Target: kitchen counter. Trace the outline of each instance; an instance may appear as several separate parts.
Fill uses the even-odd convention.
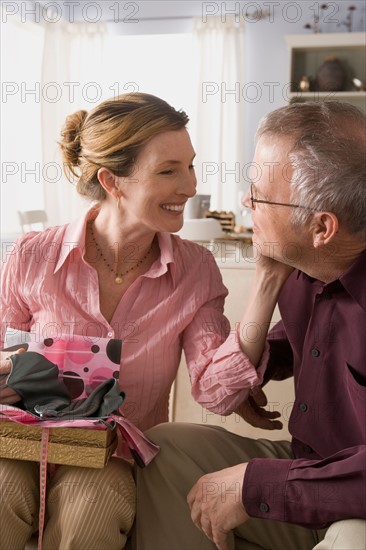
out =
[[[208,251],[213,254],[220,269],[223,268],[254,269],[257,255],[256,255],[252,243],[242,240],[237,240],[234,238],[227,239],[223,238],[210,241],[194,241],[203,247],[203,256]]]

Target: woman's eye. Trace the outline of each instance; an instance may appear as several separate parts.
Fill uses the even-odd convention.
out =
[[[167,169],[159,172],[160,175],[173,175],[175,172],[175,170],[173,169]],[[193,165],[189,165],[189,170],[194,170],[195,166],[192,164]]]
[[[173,174],[173,170],[163,170],[165,171],[161,171],[160,174],[163,175],[169,175]]]

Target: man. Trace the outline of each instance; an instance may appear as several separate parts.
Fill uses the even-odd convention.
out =
[[[161,446],[161,452],[152,464],[137,473],[138,495],[137,521],[135,537],[138,550],[258,549],[277,550],[359,550],[366,549],[366,239],[365,115],[354,106],[334,102],[293,104],[270,113],[259,125],[254,163],[257,176],[244,202],[253,210],[254,245],[262,253],[256,267],[256,279],[250,303],[239,326],[238,341],[242,351],[250,360],[253,368],[265,368],[264,380],[280,380],[294,375],[295,400],[289,424],[292,442],[247,439],[214,427],[178,424],[161,425],[149,432],[149,436]],[[282,320],[266,335],[266,329],[278,300]],[[249,321],[262,329],[258,338],[246,339],[244,328]]]

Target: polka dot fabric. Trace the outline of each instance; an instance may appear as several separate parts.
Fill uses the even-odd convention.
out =
[[[122,344],[122,340],[101,338],[97,340],[78,335],[71,336],[62,335],[54,337],[50,336],[39,342],[32,341],[27,343],[27,351],[33,351],[41,354],[58,366],[61,376],[73,399],[87,398],[97,386],[106,379],[113,378],[119,379]]]

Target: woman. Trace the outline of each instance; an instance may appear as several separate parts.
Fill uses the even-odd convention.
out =
[[[80,111],[67,118],[60,143],[67,174],[78,177],[77,190],[84,196],[94,201],[89,211],[76,222],[65,226],[50,228],[40,233],[28,233],[18,242],[19,252],[7,259],[2,278],[3,325],[47,335],[48,328],[63,333],[123,339],[120,383],[127,396],[121,412],[143,430],[168,420],[168,396],[184,349],[190,374],[193,397],[207,409],[228,415],[245,399],[247,387],[261,382],[261,371],[246,373],[247,361],[234,334],[229,335],[229,323],[223,315],[224,300],[227,293],[212,254],[199,246],[171,234],[182,228],[185,203],[196,193],[196,179],[193,165],[194,153],[186,127],[188,120],[186,113],[174,109],[161,99],[147,94],[132,93],[104,102],[89,113]],[[84,468],[60,467],[48,487],[48,521],[44,536],[44,548],[81,549],[121,549],[134,519],[135,495],[130,463],[115,458],[101,471]],[[2,499],[0,514],[6,526],[0,533],[0,548],[22,548],[34,529],[38,512],[37,469],[33,463],[1,460],[2,483],[15,483],[18,489],[7,499]],[[8,389],[0,391],[0,403],[14,403],[20,398]],[[9,372],[9,360],[1,363],[2,373]],[[85,487],[93,487],[92,497],[86,498]],[[218,375],[224,369],[225,377]]]

